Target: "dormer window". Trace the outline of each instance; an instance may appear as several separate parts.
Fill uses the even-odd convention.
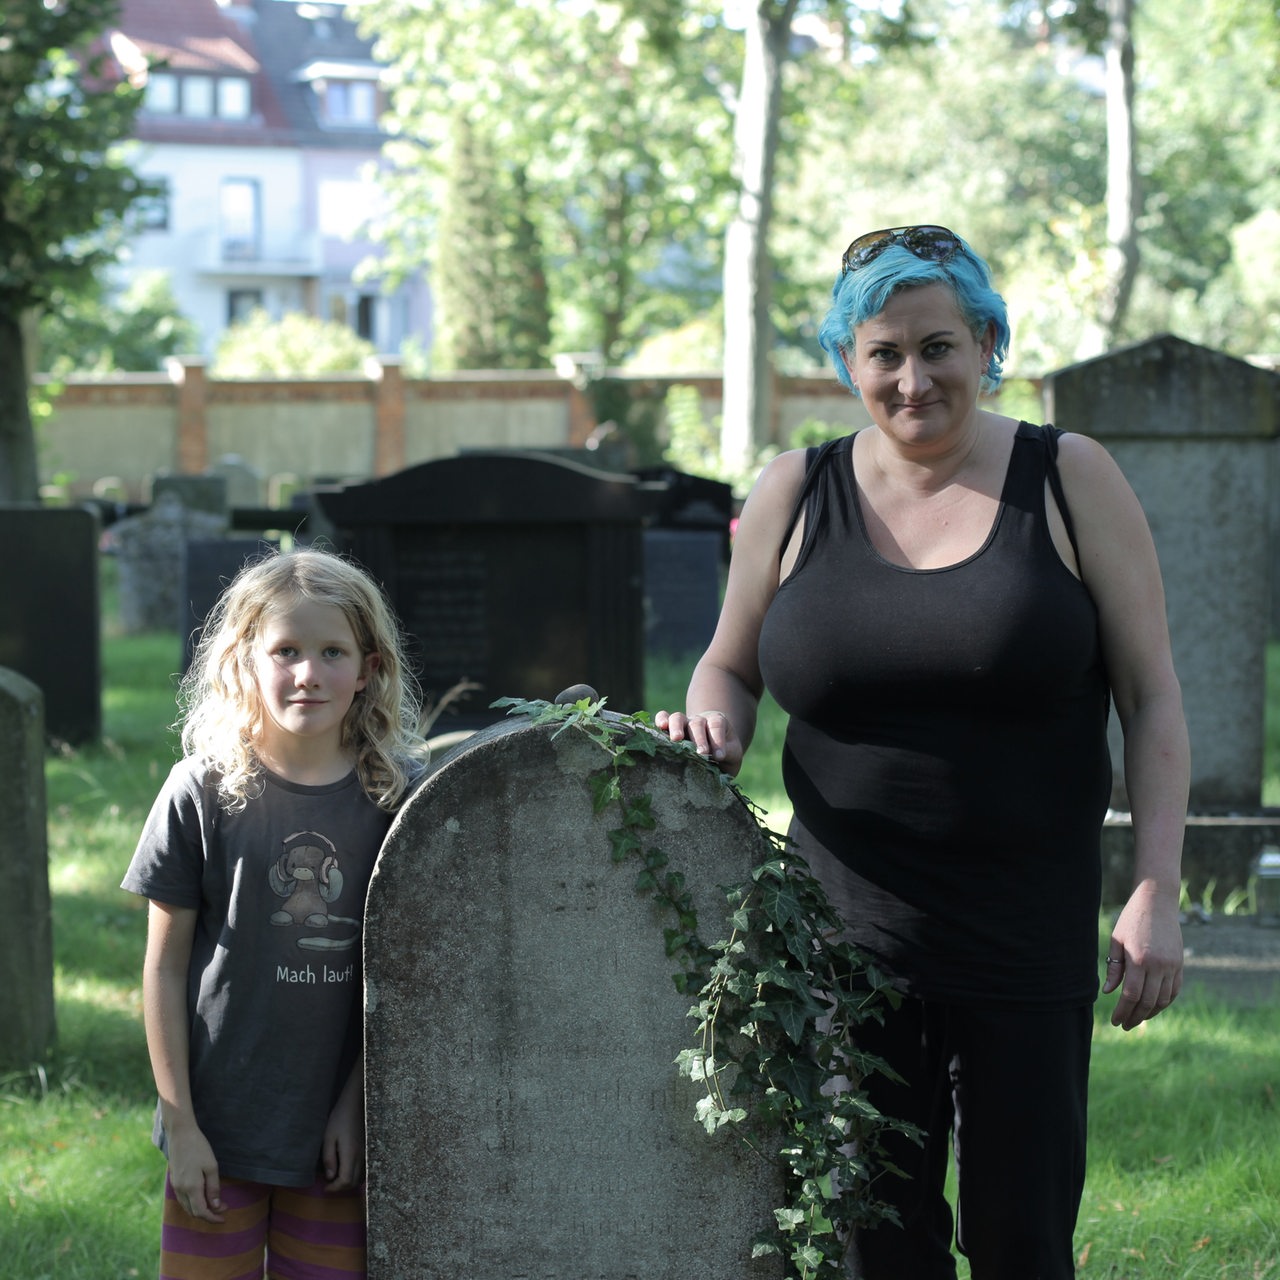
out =
[[[182,114],[187,117],[203,119],[212,117],[214,113],[214,79],[206,75],[188,75],[183,78],[182,91]]]
[[[148,73],[143,111],[156,116],[180,116],[193,119],[247,120],[251,117],[252,97],[250,80],[243,76],[213,76],[205,74],[180,75],[165,71]]]
[[[223,119],[244,120],[250,116],[251,97],[249,80],[245,77],[233,76],[219,77],[217,84],[217,94],[218,116]]]
[[[372,62],[329,60],[320,59],[308,64],[297,73],[297,79],[309,85],[315,96],[316,118],[323,124],[337,128],[376,128],[379,109],[379,67]]]
[[[316,88],[322,88],[323,116],[326,122],[335,125],[373,125],[376,117],[376,86],[370,82],[334,80],[323,82]]]
[[[179,82],[175,75],[165,72],[150,72],[147,77],[144,101],[144,108],[148,113],[169,115],[177,113],[179,106]]]

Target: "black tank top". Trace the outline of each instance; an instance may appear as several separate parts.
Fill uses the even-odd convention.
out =
[[[1087,589],[1063,564],[1051,539],[1045,511],[1048,430],[1022,423],[1017,430],[998,511],[988,539],[974,555],[950,567],[913,571],[880,557],[867,535],[851,464],[852,435],[821,451],[801,493],[806,526],[796,567],[776,593],[762,628],[758,657],[767,687],[789,717],[782,775],[795,813],[791,836],[849,925],[851,935],[911,995],[957,1001],[995,1001],[1061,1008],[1096,998],[1101,829],[1112,781],[1106,733],[1109,694],[1100,651],[1097,611]]]

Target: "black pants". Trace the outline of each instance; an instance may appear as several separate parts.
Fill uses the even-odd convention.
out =
[[[1092,1010],[1088,1006],[1060,1011],[957,1007],[905,999],[898,1010],[887,1010],[883,1028],[871,1021],[859,1028],[858,1046],[887,1060],[905,1080],[900,1085],[872,1075],[862,1085],[881,1113],[917,1124],[926,1134],[923,1148],[893,1135],[887,1143],[891,1160],[910,1178],[886,1174],[877,1180],[876,1189],[899,1210],[903,1227],[887,1223],[857,1233],[850,1251],[850,1275],[860,1280],[955,1280],[952,1213],[944,1195],[949,1149],[953,1142],[958,1172],[956,1243],[970,1263],[973,1280],[1073,1280],[1073,1237],[1085,1176],[1086,1117]]]

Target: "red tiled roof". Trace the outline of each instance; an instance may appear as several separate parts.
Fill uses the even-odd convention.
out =
[[[213,0],[122,0],[115,28],[135,44],[150,64],[163,62],[168,72],[240,75],[252,79],[255,119],[243,122],[189,121],[140,115],[136,125],[137,136],[152,141],[232,142],[265,144],[280,142],[290,125],[255,49],[251,25],[246,28]]]
[[[123,0],[116,26],[135,42],[152,61],[165,60],[172,71],[216,72],[255,75],[262,69],[252,49],[252,40],[243,27],[219,7],[215,0]]]

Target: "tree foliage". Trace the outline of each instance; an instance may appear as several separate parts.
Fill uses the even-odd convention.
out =
[[[101,375],[119,371],[142,372],[159,370],[167,357],[199,349],[198,327],[179,311],[166,272],[152,271],[139,275],[119,297],[108,297],[104,286],[96,279],[84,292],[62,296],[44,314],[39,321],[37,357],[39,368],[60,378],[73,373]]]
[[[710,0],[658,5],[648,16],[615,5],[532,0],[515,6],[495,0],[373,0],[361,8],[363,30],[378,38],[378,54],[391,63],[391,124],[397,136],[387,153],[392,168],[381,177],[389,202],[383,232],[390,270],[436,258],[440,220],[454,140],[450,123],[460,115],[498,151],[505,165],[524,174],[531,217],[545,256],[556,350],[598,351],[609,364],[622,358],[655,323],[688,318],[676,302],[688,277],[701,278],[718,259],[718,237],[726,212],[729,116],[719,92],[729,49]]]
[[[529,214],[528,184],[524,164],[507,164],[484,130],[459,111],[451,122],[450,162],[440,220],[434,294],[441,318],[431,362],[436,369],[543,368],[549,363],[550,312],[540,239]]]
[[[360,371],[368,359],[376,356],[376,348],[343,323],[326,321],[298,312],[287,313],[278,321],[259,308],[224,332],[216,347],[209,371],[216,376],[227,378],[269,376],[307,376]]]
[[[131,207],[148,189],[123,160],[114,145],[129,137],[141,90],[111,77],[109,53],[94,43],[116,11],[118,0],[9,0],[0,34],[0,500],[35,500],[38,486],[27,384],[23,316],[84,289],[97,270],[115,259]]]

